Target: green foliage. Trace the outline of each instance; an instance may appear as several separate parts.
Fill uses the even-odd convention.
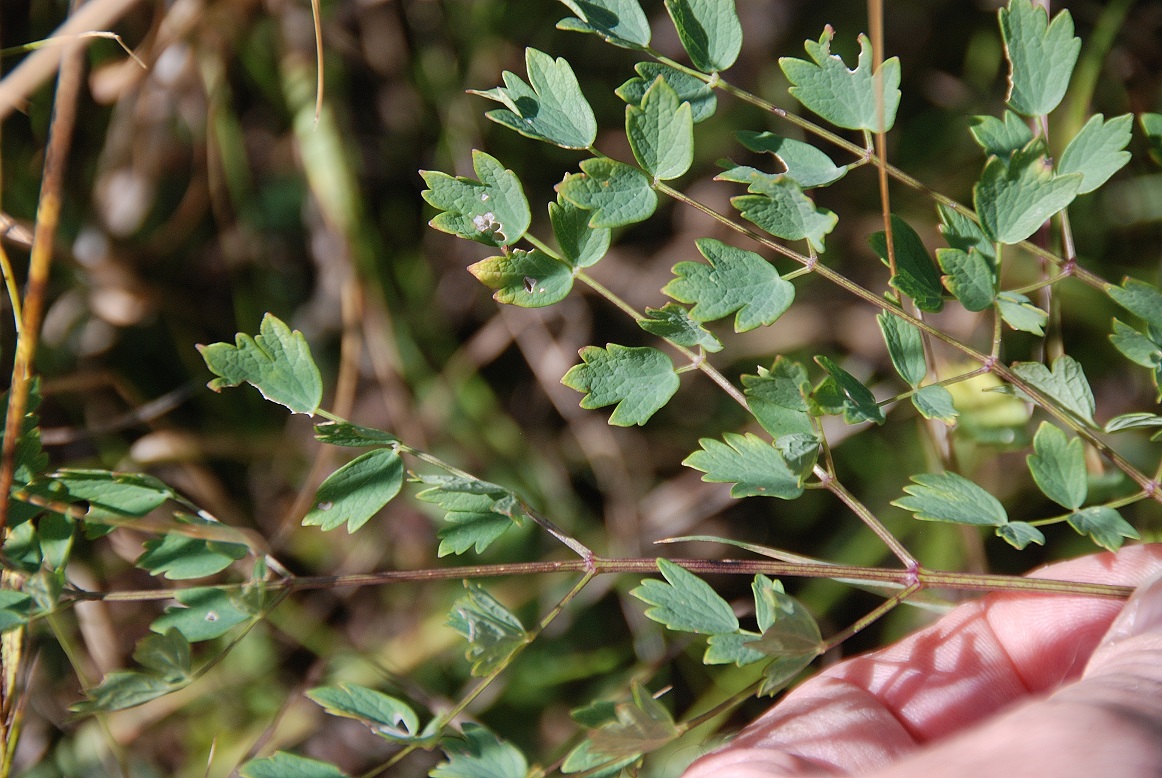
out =
[[[969,131],[988,156],[1008,157],[1028,144],[1034,137],[1033,132],[1022,118],[1011,111],[1006,110],[1003,115],[1003,120],[989,115],[971,117]]]
[[[681,102],[689,104],[693,123],[698,123],[709,118],[715,113],[717,106],[717,98],[713,89],[702,80],[662,63],[648,62],[640,62],[635,65],[635,70],[640,76],[628,80],[614,91],[618,96],[632,106],[640,107],[647,91],[658,78],[662,78],[675,93]]]
[[[703,481],[735,484],[731,489],[731,497],[767,496],[793,500],[802,494],[801,478],[789,468],[777,449],[752,433],[741,434],[726,432],[723,441],[705,438],[699,441],[702,450],[692,453],[682,463],[703,473]]]
[[[794,286],[782,278],[771,264],[755,253],[736,248],[713,239],[703,238],[695,242],[699,251],[710,263],[680,262],[672,270],[677,277],[663,288],[662,292],[681,302],[695,304],[688,314],[696,321],[713,321],[737,312],[734,328],[736,332],[746,332],[761,326],[773,324],[790,306],[794,298]]]
[[[1084,503],[1087,492],[1086,470],[1082,442],[1079,438],[1068,439],[1065,433],[1055,426],[1043,421],[1034,439],[1034,453],[1026,458],[1036,484],[1046,496],[1069,510],[1076,510]]]
[[[522,753],[512,745],[499,739],[496,735],[480,725],[467,722],[462,726],[462,737],[445,741],[443,747],[447,760],[436,767],[430,774],[434,778],[525,778],[528,771],[527,761]]]
[[[586,395],[580,402],[581,407],[591,409],[617,404],[608,422],[617,426],[642,425],[670,400],[681,383],[670,358],[658,350],[647,347],[626,347],[611,343],[604,349],[589,345],[580,351],[582,363],[571,368],[561,379],[563,384]]]
[[[1001,526],[1008,522],[1007,513],[999,501],[981,487],[956,473],[947,472],[943,473],[927,473],[910,476],[913,484],[903,488],[908,496],[895,500],[892,504],[914,513],[917,519],[950,522],[972,525]]]
[[[525,251],[518,249],[507,255],[485,259],[467,268],[484,285],[496,291],[493,297],[499,302],[527,308],[545,307],[559,302],[569,294],[573,285],[573,272],[568,266],[539,250]]]
[[[187,685],[191,679],[191,658],[189,642],[177,629],[169,629],[162,634],[148,635],[139,641],[134,652],[134,659],[145,668],[145,672],[131,671],[118,671],[107,674],[100,685],[86,691],[87,700],[74,704],[70,710],[80,714],[116,711],[139,705],[170,693]]]
[[[481,151],[474,150],[472,156],[474,169],[478,180],[462,177],[453,177],[437,171],[419,171],[428,188],[421,193],[427,202],[441,212],[429,222],[430,226],[440,231],[493,246],[507,246],[518,242],[529,228],[531,215],[520,181],[513,172],[505,169],[496,159]]]
[[[721,351],[723,346],[720,340],[691,317],[691,312],[675,303],[666,303],[661,309],[645,308],[645,318],[638,321],[639,326],[645,331],[683,347],[690,348],[700,347],[711,353]]]
[[[574,267],[581,268],[592,266],[604,257],[609,248],[611,240],[611,230],[604,228],[594,228],[588,225],[591,217],[590,212],[569,202],[558,195],[557,201],[548,205],[552,228],[563,258]]]
[[[807,398],[812,393],[806,369],[798,363],[781,356],[775,360],[771,370],[758,366],[757,375],[743,375],[741,379],[750,409],[758,421],[769,434],[777,438],[789,434],[814,434],[815,430],[810,417]]]
[[[825,356],[816,356],[815,361],[829,373],[827,385],[828,389],[833,389],[840,404],[838,412],[842,413],[846,422],[850,424],[856,424],[867,421],[872,421],[882,425],[886,420],[883,412],[871,391],[852,375],[842,368],[833,360]]]
[[[815,251],[823,252],[825,238],[834,228],[838,221],[838,215],[825,208],[820,208],[805,194],[797,183],[785,176],[771,180],[756,179],[750,182],[747,190],[755,194],[731,198],[732,205],[740,211],[740,215],[772,235],[789,240],[807,240]]]
[[[680,39],[695,68],[708,74],[728,69],[735,61],[741,49],[743,33],[735,8],[735,0],[665,0],[665,6],[677,30]]]
[[[879,72],[873,74],[871,42],[864,34],[859,36],[860,51],[855,69],[850,71],[839,56],[831,54],[830,47],[835,31],[828,24],[818,42],[806,41],[805,48],[814,63],[790,57],[779,58],[779,64],[792,86],[789,92],[805,106],[836,126],[851,129],[864,129],[877,132],[886,131],[893,126],[900,100],[900,62],[896,57],[885,60]],[[876,88],[878,78],[880,87],[878,95]]]
[[[1084,177],[1080,172],[1055,176],[1045,155],[1043,145],[1037,140],[1008,157],[990,157],[973,192],[973,201],[982,225],[997,242],[1008,244],[1018,243],[1030,237],[1046,220],[1066,207],[1078,193]]]
[[[1029,298],[1022,294],[1015,292],[1002,292],[996,295],[995,301],[999,312],[1004,322],[1015,330],[1027,332],[1044,337],[1044,328],[1048,320],[1048,314],[1043,310],[1033,305]]]
[[[651,187],[650,180],[637,169],[615,160],[600,158],[592,158],[581,161],[581,174],[568,174],[557,187],[560,196],[577,207],[592,212],[588,225],[595,229],[622,227],[642,221],[654,213],[657,205],[657,195]]]
[[[315,437],[318,441],[331,445],[346,447],[371,447],[390,446],[399,442],[397,437],[382,431],[346,422],[328,421],[315,426]]]
[[[330,764],[280,751],[271,756],[247,762],[240,770],[240,775],[246,778],[347,778],[347,774]]]
[[[941,248],[936,251],[937,260],[944,275],[941,281],[951,294],[969,311],[978,312],[990,307],[996,297],[994,269],[985,257],[973,248],[966,252],[955,248]]]
[[[1024,362],[1013,363],[1012,371],[1061,407],[1091,428],[1097,428],[1093,417],[1096,407],[1093,394],[1080,363],[1068,355],[1064,355],[1055,360],[1051,369],[1040,363]]]
[[[164,633],[172,629],[178,630],[190,643],[211,640],[223,636],[235,627],[250,621],[259,612],[261,603],[257,592],[251,590],[229,591],[214,587],[198,587],[178,590],[173,597],[179,605],[166,608],[165,613],[150,624],[150,629],[155,632]]]
[[[893,214],[891,218],[893,242],[896,266],[895,273],[890,282],[893,287],[912,298],[919,310],[929,312],[940,312],[943,308],[941,278],[932,259],[919,236],[907,223]],[[869,244],[886,266],[889,261],[886,232],[877,232],[869,237]]]
[[[928,370],[924,352],[922,335],[916,327],[903,319],[888,312],[884,311],[877,315],[877,321],[886,344],[890,358],[897,372],[910,386],[916,387],[924,380]]]
[[[482,552],[513,525],[521,523],[524,513],[514,495],[504,488],[488,482],[469,480],[454,476],[428,476],[421,479],[431,487],[417,494],[417,499],[437,505],[446,511],[445,519],[447,525],[439,530],[438,535],[441,541],[438,551],[440,558],[449,554],[461,554],[474,547],[477,554]]]
[[[1072,18],[1068,11],[1060,11],[1051,23],[1044,7],[1034,7],[1030,0],[1011,0],[1008,7],[999,9],[998,16],[1007,58],[1010,64],[1008,103],[1017,113],[1031,117],[1045,115],[1054,109],[1064,96],[1081,48],[1081,40],[1075,36]]]
[[[1150,153],[1155,162],[1162,165],[1162,114],[1154,113],[1141,113],[1140,118],[1140,124],[1147,137]]]
[[[144,545],[146,550],[135,562],[137,566],[149,571],[151,575],[163,575],[170,580],[183,580],[211,576],[223,570],[235,561],[243,558],[248,552],[247,546],[240,544],[209,541],[176,533],[169,533],[160,538],[146,541]],[[187,518],[187,524],[204,526],[210,523]]]
[[[311,508],[303,519],[303,526],[318,526],[325,532],[346,523],[348,532],[355,532],[399,493],[403,483],[404,467],[399,454],[392,448],[381,448],[364,453],[327,477],[316,492]]]
[[[634,683],[631,687],[632,699],[613,706],[611,718],[589,733],[589,739],[592,751],[617,759],[627,759],[634,760],[643,753],[656,749],[676,738],[680,733],[669,711],[640,684]]]
[[[664,625],[671,630],[711,635],[737,631],[739,624],[729,604],[723,599],[704,581],[675,563],[660,557],[656,563],[666,582],[648,578],[630,593],[652,607],[644,611],[647,617]]]
[[[682,99],[660,74],[647,89],[638,105],[628,105],[626,111],[626,131],[632,151],[640,166],[658,180],[674,179],[688,171],[693,161],[693,122],[690,104]]]
[[[375,690],[355,684],[341,684],[337,686],[319,687],[306,692],[306,696],[321,706],[331,715],[352,718],[362,722],[378,734],[388,739],[406,741],[413,739],[419,732],[419,721],[414,711],[405,702]]]
[[[520,620],[503,605],[480,586],[470,581],[464,581],[468,594],[456,601],[450,612],[447,624],[468,641],[469,645],[466,655],[472,666],[472,675],[485,676],[503,665],[513,653],[529,639]]]
[[[651,36],[649,23],[637,0],[560,0],[577,16],[564,19],[556,23],[559,29],[596,34],[611,44],[626,48],[637,49],[648,46]]]
[[[1092,506],[1075,512],[1069,516],[1068,523],[1080,534],[1090,536],[1097,545],[1115,552],[1123,543],[1125,539],[1139,539],[1141,534],[1125,521],[1117,510],[1107,506]]]
[[[809,144],[769,132],[756,132],[744,130],[737,133],[738,140],[750,151],[772,153],[785,167],[784,175],[791,179],[805,189],[826,186],[841,179],[848,170],[848,166],[836,166],[832,159],[824,152]],[[721,175],[726,180],[739,180]],[[739,183],[749,183],[744,180]]]
[[[1128,114],[1112,118],[1107,122],[1102,114],[1096,114],[1090,118],[1065,149],[1057,166],[1058,173],[1062,175],[1080,173],[1084,177],[1077,194],[1084,194],[1094,191],[1128,163],[1131,157],[1130,153],[1124,150],[1131,140],[1132,128],[1132,115]]]

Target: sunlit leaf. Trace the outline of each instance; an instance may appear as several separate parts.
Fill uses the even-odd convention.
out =
[[[472,674],[478,677],[487,675],[509,656],[515,650],[527,642],[528,637],[519,619],[478,584],[465,580],[465,586],[468,593],[455,603],[449,615],[448,624],[470,643],[466,655],[472,666]]]
[[[775,448],[780,454],[788,468],[798,476],[800,484],[810,475],[817,461],[820,447],[820,438],[814,433],[793,433],[780,436],[774,442]]]
[[[120,473],[102,470],[70,469],[60,469],[49,476],[55,483],[64,487],[69,499],[85,501],[90,505],[86,520],[100,521],[103,516],[143,516],[161,505],[175,495],[173,489],[155,477],[146,474]]]
[[[629,105],[626,109],[626,132],[633,154],[642,168],[657,179],[668,180],[681,176],[690,168],[693,160],[693,122],[690,104],[682,101],[662,76],[658,76],[647,89],[639,105]]]
[[[1139,332],[1115,318],[1113,322],[1113,332],[1109,337],[1114,346],[1131,361],[1142,366],[1152,368],[1157,367],[1162,361],[1162,346],[1146,335]]]
[[[1132,278],[1126,277],[1121,286],[1107,286],[1106,290],[1111,298],[1127,310],[1135,314],[1156,330],[1162,331],[1162,293],[1152,285]]]
[[[703,656],[703,663],[708,665],[723,664],[734,664],[741,667],[768,659],[766,654],[754,648],[750,644],[760,638],[761,634],[746,630],[740,630],[735,632],[710,635],[706,649]]]
[[[700,324],[692,319],[688,310],[674,303],[666,303],[661,309],[645,308],[645,318],[638,321],[639,326],[644,330],[681,346],[689,348],[700,347],[711,353],[721,351],[723,346],[720,340]]]
[[[735,0],[665,0],[665,6],[677,30],[679,37],[695,68],[706,73],[712,73],[725,70],[734,63],[741,49],[743,33],[735,8]]]
[[[996,245],[979,223],[960,211],[941,203],[936,207],[941,220],[940,231],[950,247],[968,253],[973,250],[979,253],[986,261],[994,277],[995,284],[997,265]]]
[[[717,98],[713,89],[702,80],[662,63],[650,62],[643,62],[635,64],[635,69],[639,76],[628,80],[615,90],[617,95],[630,105],[640,106],[647,89],[658,77],[662,77],[671,88],[677,93],[679,100],[690,104],[693,122],[698,123],[713,116],[717,106]]]
[[[937,474],[927,473],[910,476],[914,484],[903,487],[907,496],[894,500],[892,504],[914,513],[917,519],[950,522],[972,525],[1000,526],[1008,522],[1007,512],[998,500],[978,485],[956,473],[947,472]]]
[[[586,395],[580,402],[581,407],[591,409],[616,404],[608,423],[618,426],[642,425],[674,395],[680,382],[670,357],[657,350],[647,347],[627,347],[611,343],[604,349],[594,346],[586,346],[579,351],[583,363],[572,368],[561,379],[563,384]]]
[[[1043,310],[1032,304],[1029,298],[1022,294],[1010,291],[997,294],[995,300],[999,312],[1005,323],[1015,330],[1027,332],[1040,336],[1044,336],[1044,327],[1048,320],[1048,314]]]
[[[199,587],[176,591],[174,597],[180,605],[167,607],[164,614],[149,625],[152,631],[163,634],[172,629],[177,629],[191,643],[214,639],[225,634],[235,627],[251,619],[255,614],[256,610],[244,594],[228,592],[214,587]]]
[[[304,526],[318,526],[325,532],[346,523],[348,532],[355,532],[399,493],[403,481],[404,469],[400,456],[394,449],[384,448],[366,452],[343,466],[325,479],[316,493],[313,506],[302,521]]]
[[[803,434],[814,435],[815,431],[809,416],[809,406],[805,398],[812,392],[806,370],[802,365],[779,355],[770,370],[759,366],[756,375],[743,375],[741,379],[750,409],[764,429],[774,438],[792,434]]]
[[[985,151],[986,156],[995,156],[1008,157],[1014,152],[1022,148],[1032,140],[1034,136],[1026,121],[1011,111],[1005,110],[1003,120],[992,116],[975,116],[970,119],[970,131],[976,141]]]
[[[1028,0],[1011,0],[1007,9],[1002,7],[998,12],[1001,32],[1010,66],[1008,105],[1024,116],[1039,116],[1047,114],[1055,108],[1064,96],[1081,47],[1081,40],[1074,36],[1074,26],[1069,10],[1060,11],[1050,24],[1046,8],[1034,5]]]
[[[842,411],[846,422],[850,424],[873,421],[880,425],[886,421],[882,408],[878,405],[872,392],[857,379],[827,356],[816,356],[814,361],[826,370],[836,385],[842,398]]]
[[[502,487],[487,482],[450,478],[440,481],[427,477],[426,482],[433,483],[433,487],[416,494],[419,500],[435,504],[447,511],[444,520],[448,523],[437,532],[441,541],[437,556],[463,553],[473,546],[479,554],[512,526],[520,523],[523,514],[512,493]]]
[[[683,461],[684,465],[703,472],[702,481],[732,483],[731,496],[738,498],[753,496],[765,496],[794,499],[804,492],[797,475],[793,473],[774,446],[751,433],[743,435],[727,431],[723,436],[724,442],[704,437],[699,442],[702,449],[691,454]]]
[[[162,575],[171,580],[184,580],[209,576],[219,572],[246,555],[250,549],[243,544],[209,541],[175,532],[171,532],[160,538],[148,540],[144,543],[145,551],[135,562],[136,566],[149,571],[151,575]]]
[[[773,266],[757,254],[737,248],[711,238],[701,238],[696,241],[697,250],[707,259],[708,264],[697,262],[680,262],[672,268],[675,276],[661,291],[680,302],[695,304],[689,315],[697,321],[713,321],[737,312],[735,319],[735,332],[743,332],[774,323],[790,306],[794,298],[794,286],[782,278]]]
[[[1044,534],[1036,527],[1026,522],[1014,521],[995,528],[996,535],[1019,550],[1023,549],[1031,543],[1044,546],[1045,540]]]
[[[239,774],[245,778],[347,778],[347,774],[332,764],[299,756],[278,750],[273,756],[248,761],[239,768]]]
[[[1046,496],[1069,510],[1076,510],[1084,503],[1087,493],[1086,469],[1082,441],[1076,437],[1069,439],[1065,432],[1049,422],[1042,422],[1034,438],[1034,453],[1027,456],[1026,460],[1037,485]]]
[[[753,181],[749,189],[757,194],[739,196],[731,199],[732,205],[740,211],[740,215],[772,235],[789,240],[807,240],[817,252],[823,252],[825,238],[834,228],[838,221],[838,215],[825,208],[819,208],[802,190],[798,184],[786,177],[781,177],[771,182]]]
[[[1052,371],[1041,363],[1019,362],[1012,365],[1013,372],[1075,416],[1093,428],[1097,427],[1093,415],[1096,409],[1094,397],[1081,365],[1069,355],[1063,355],[1053,362]]]
[[[1090,536],[1096,544],[1111,551],[1117,551],[1126,539],[1139,539],[1140,535],[1134,527],[1124,520],[1118,511],[1107,506],[1092,506],[1073,513],[1067,521],[1079,534]]]
[[[336,686],[318,687],[307,692],[306,696],[321,706],[331,715],[353,718],[362,721],[375,732],[391,739],[410,738],[419,732],[419,721],[414,711],[403,701],[372,689],[355,684],[340,684]]]
[[[918,388],[911,399],[914,406],[924,418],[939,420],[949,425],[954,424],[959,414],[955,406],[953,396],[946,387],[935,384]]]
[[[991,156],[973,190],[974,205],[984,227],[995,240],[1007,244],[1015,244],[1027,239],[1048,219],[1068,206],[1079,191],[1083,178],[1082,174],[1054,175],[1041,143],[1033,143],[1007,158]]]
[[[428,223],[435,229],[492,246],[512,245],[521,239],[531,223],[531,213],[519,180],[513,172],[505,169],[498,160],[481,151],[474,150],[472,154],[474,170],[478,180],[462,177],[453,177],[439,171],[419,171],[428,188],[422,192],[423,199],[441,212]]]
[[[611,228],[625,226],[642,221],[654,213],[658,199],[648,178],[636,168],[614,160],[602,158],[589,158],[580,163],[581,173],[568,174],[556,187],[560,195],[578,207],[593,212],[588,225],[594,228]]]
[[[1131,155],[1125,148],[1129,143],[1132,135],[1132,114],[1126,114],[1104,121],[1103,114],[1095,114],[1086,123],[1065,149],[1057,165],[1057,173],[1062,174],[1079,173],[1084,176],[1077,194],[1085,194],[1095,190],[1129,162]]]
[[[805,189],[826,186],[842,178],[848,170],[848,166],[837,166],[826,153],[807,143],[778,135],[770,132],[757,132],[745,130],[736,133],[739,140],[749,150],[760,153],[771,153],[782,163],[785,169],[784,175],[793,180]]]
[[[945,275],[942,279],[944,285],[960,302],[967,310],[976,312],[984,310],[991,306],[996,296],[993,268],[989,261],[974,248],[967,252],[953,248],[940,248],[936,250],[936,259]]]
[[[592,213],[575,205],[558,194],[557,201],[548,205],[552,228],[563,258],[573,266],[580,268],[592,266],[604,257],[609,248],[611,240],[611,230],[603,228],[592,228],[589,223]]]
[[[470,265],[467,270],[488,288],[496,290],[493,296],[498,302],[528,308],[537,308],[552,305],[566,298],[572,288],[574,275],[570,267],[538,249],[527,251],[518,249],[502,256],[492,257]]]
[[[632,595],[652,606],[645,611],[646,616],[672,630],[712,635],[733,632],[739,628],[739,624],[729,604],[715,592],[713,588],[699,577],[669,560],[659,558],[656,563],[666,582],[645,578],[639,586],[631,591]]]
[[[638,49],[649,45],[651,34],[649,23],[637,0],[561,0],[577,17],[567,18],[556,23],[558,29],[596,34],[612,44],[625,48]]]
[[[910,385],[914,387],[922,382],[927,373],[927,364],[925,359],[922,335],[914,325],[887,311],[883,311],[876,317],[893,365],[901,377]]]
[[[893,214],[891,220],[895,260],[895,273],[890,282],[892,286],[911,298],[920,310],[928,312],[939,312],[943,307],[941,278],[936,266],[919,236],[904,220]],[[869,244],[885,265],[889,265],[886,232],[877,232],[868,237]]]

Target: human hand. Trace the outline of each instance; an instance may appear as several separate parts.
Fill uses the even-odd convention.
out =
[[[1033,576],[1141,587],[1127,603],[1092,597],[999,593],[956,608],[937,623],[889,647],[839,663],[799,686],[724,748],[694,763],[683,778],[762,778],[826,774],[855,774],[891,778],[987,778],[991,776],[1162,776],[1162,545],[1149,545],[1080,558],[1041,569]]]

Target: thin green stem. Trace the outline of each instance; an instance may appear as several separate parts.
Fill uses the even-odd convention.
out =
[[[852,624],[828,638],[821,647],[819,653],[822,654],[841,644],[879,619],[901,604],[909,597],[923,588],[922,584],[918,581],[914,581],[896,593]]]
[[[888,530],[869,508],[860,501],[836,479],[832,478],[821,468],[816,465],[815,472],[821,483],[859,517],[909,570],[915,570],[918,566],[918,562],[896,537]]]

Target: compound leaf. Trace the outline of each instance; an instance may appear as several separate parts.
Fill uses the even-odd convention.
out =
[[[997,536],[1003,539],[1018,550],[1022,550],[1031,543],[1044,546],[1045,536],[1038,528],[1026,522],[1014,521],[996,528],[995,532]]]
[[[1029,298],[1022,294],[1010,291],[997,294],[995,300],[999,311],[1005,323],[1015,330],[1027,332],[1040,336],[1044,336],[1043,329],[1048,320],[1048,314],[1043,310],[1033,305]]]
[[[658,76],[645,92],[639,105],[628,105],[626,109],[626,132],[632,151],[640,166],[658,180],[669,180],[683,175],[693,162],[693,122],[690,104],[683,102],[662,76]]]
[[[355,684],[341,684],[337,686],[318,687],[307,691],[306,696],[321,706],[331,715],[351,718],[360,720],[377,733],[391,739],[409,739],[419,732],[419,721],[414,711],[403,701],[372,689]]]
[[[435,229],[492,246],[512,245],[521,239],[531,223],[531,213],[519,180],[513,172],[505,169],[496,159],[481,151],[473,150],[472,156],[474,170],[478,180],[461,177],[453,177],[439,171],[419,171],[428,188],[422,192],[423,199],[441,212],[428,223]]]
[[[581,407],[591,409],[617,404],[608,423],[618,426],[642,425],[674,395],[680,382],[671,360],[665,353],[649,347],[627,347],[611,343],[604,349],[594,346],[586,346],[579,351],[583,363],[570,369],[561,379],[563,384],[577,391],[587,393],[580,403]]]
[[[712,587],[700,578],[677,564],[659,557],[657,565],[666,582],[646,578],[631,594],[651,606],[644,612],[647,617],[664,625],[671,630],[711,635],[734,632],[739,629],[739,623],[728,603],[714,591]]]
[[[967,310],[976,312],[984,310],[992,305],[996,295],[995,288],[995,277],[991,263],[973,247],[966,252],[956,248],[937,248],[936,253],[937,261],[945,275],[942,279],[944,285]]]
[[[842,178],[848,170],[848,166],[837,166],[826,153],[807,143],[785,137],[769,132],[758,132],[743,130],[736,133],[739,140],[749,150],[759,153],[772,153],[785,167],[784,175],[799,184],[803,189],[826,186]]]
[[[1074,36],[1074,26],[1070,13],[1066,10],[1059,12],[1050,25],[1047,11],[1041,6],[1036,7],[1028,0],[1011,0],[1008,8],[1001,8],[998,13],[1000,27],[1007,57],[1010,63],[1009,89],[1006,102],[1017,112],[1030,117],[1048,114],[1059,104],[1065,93],[1081,47],[1081,40]]]
[[[464,581],[468,593],[455,603],[449,615],[448,624],[470,643],[465,657],[472,663],[471,673],[478,677],[487,675],[520,646],[527,642],[528,637],[519,619],[478,584],[470,581]]]
[[[302,521],[304,526],[318,526],[325,532],[346,523],[348,532],[355,532],[399,493],[403,482],[404,468],[400,456],[394,449],[385,448],[368,451],[346,464],[326,478],[317,490],[313,506]]]
[[[924,353],[922,334],[914,325],[887,311],[882,311],[876,318],[886,344],[889,355],[897,373],[911,386],[916,387],[922,382],[927,373],[927,365]]]
[[[665,6],[677,30],[679,37],[695,68],[706,73],[713,73],[728,69],[735,61],[741,49],[742,39],[742,28],[736,12],[734,0],[665,0]]]
[[[266,313],[262,319],[259,336],[237,333],[235,344],[219,343],[197,346],[208,368],[218,377],[207,384],[214,392],[246,382],[257,388],[267,400],[283,405],[295,413],[314,415],[322,399],[322,380],[302,332],[294,331],[272,314]]]
[[[831,359],[825,356],[816,356],[815,361],[828,372],[840,395],[845,421],[850,424],[872,421],[882,425],[886,420],[882,408],[878,405],[872,392],[852,375],[846,371]]]
[[[750,191],[759,193],[731,198],[732,205],[740,211],[741,216],[772,235],[789,240],[807,240],[818,253],[824,251],[824,237],[833,230],[838,221],[838,215],[825,208],[820,208],[805,194],[797,183],[786,177],[780,177],[770,181],[758,180],[751,182]]]
[[[520,77],[509,71],[504,71],[502,76],[506,86],[485,91],[469,90],[474,94],[502,103],[506,108],[487,111],[488,118],[532,139],[541,140],[564,148],[581,149],[590,147],[596,138],[597,125],[592,109],[581,91],[573,70],[564,58],[555,59],[550,55],[530,47],[526,49],[526,68],[530,84],[526,84]]]
[[[1034,453],[1027,456],[1026,460],[1035,481],[1043,493],[1053,501],[1070,510],[1076,510],[1084,503],[1087,493],[1086,471],[1082,441],[1076,437],[1070,440],[1064,432],[1049,422],[1042,422],[1034,438]]]
[[[1081,172],[1055,176],[1040,143],[1032,143],[1009,158],[991,157],[973,191],[974,205],[984,227],[996,241],[1007,244],[1015,244],[1027,239],[1048,219],[1069,205],[1079,191],[1083,178]]]
[[[1007,157],[1029,143],[1034,137],[1033,132],[1022,118],[1011,111],[1006,110],[1002,120],[992,116],[975,116],[970,119],[970,131],[976,141],[985,151],[986,156]]]
[[[913,512],[916,519],[950,522],[972,525],[1001,526],[1008,522],[1007,512],[998,500],[978,485],[956,473],[947,472],[937,474],[927,473],[911,476],[912,484],[903,488],[908,496],[892,501],[893,505]]]
[[[1073,513],[1067,521],[1079,534],[1090,536],[1096,544],[1111,551],[1117,551],[1126,539],[1137,539],[1141,537],[1134,527],[1124,520],[1118,511],[1107,506],[1092,506]]]
[[[936,266],[919,236],[904,220],[892,213],[891,221],[896,268],[890,284],[904,294],[911,297],[920,310],[928,312],[940,312],[943,306],[941,278]],[[885,264],[889,265],[886,232],[876,232],[868,238],[869,245]]]
[[[603,228],[592,228],[589,223],[592,213],[575,205],[558,194],[557,202],[549,204],[548,208],[552,227],[562,257],[574,267],[580,268],[592,266],[605,256],[609,248],[611,240],[611,230]]]
[[[699,442],[702,450],[694,452],[683,461],[684,465],[703,472],[702,481],[734,484],[730,493],[732,497],[765,496],[794,500],[804,492],[797,475],[793,473],[775,447],[750,432],[744,435],[728,432],[724,434],[724,442],[704,437]]]
[[[773,266],[756,253],[736,248],[710,237],[696,240],[696,247],[709,263],[681,262],[672,268],[676,277],[663,288],[663,293],[681,302],[695,304],[689,315],[697,321],[714,321],[736,312],[735,332],[745,332],[774,322],[789,308],[794,299],[795,287],[782,278]]]
[[[680,101],[690,104],[693,123],[698,123],[713,116],[717,106],[717,98],[713,89],[703,81],[691,75],[664,64],[653,62],[643,62],[635,64],[635,69],[639,76],[628,80],[615,90],[616,94],[627,103],[639,107],[647,90],[659,76],[675,91]]]
[[[614,160],[602,158],[589,158],[580,163],[581,173],[568,174],[556,187],[561,196],[578,207],[592,212],[588,226],[595,228],[611,228],[625,226],[644,220],[654,213],[657,203],[657,196],[651,186],[650,180],[638,169]]]
[[[678,345],[688,348],[700,347],[711,353],[721,351],[723,346],[720,340],[700,324],[692,319],[688,310],[674,303],[667,303],[660,309],[646,307],[645,318],[638,321],[639,326],[644,330]]]
[[[638,49],[648,46],[651,38],[651,31],[648,20],[637,0],[561,0],[577,17],[560,20],[556,25],[558,29],[595,34],[612,44],[623,48]]]
[[[1127,114],[1104,121],[1103,114],[1096,114],[1090,118],[1065,149],[1057,165],[1058,174],[1081,173],[1083,178],[1078,194],[1093,192],[1130,161],[1131,155],[1125,148],[1129,143],[1132,135],[1132,114]]]
[[[893,126],[900,99],[900,64],[898,58],[892,57],[884,62],[879,73],[881,89],[880,94],[876,94],[876,79],[872,71],[872,46],[866,35],[861,34],[858,38],[860,49],[855,70],[849,70],[841,58],[829,52],[835,30],[828,24],[818,42],[807,40],[804,47],[813,62],[787,57],[779,58],[779,64],[792,86],[789,92],[805,106],[836,126],[851,129],[865,129],[875,132],[886,131]]]
[[[347,774],[332,764],[279,751],[271,756],[249,761],[239,769],[239,774],[245,778],[348,778]]]
[[[468,266],[468,271],[487,287],[496,290],[493,296],[498,302],[528,308],[536,308],[549,306],[567,297],[572,288],[574,276],[570,267],[538,249],[527,251],[516,249],[505,255],[489,258]]]
[[[1096,408],[1094,397],[1081,365],[1069,355],[1063,355],[1053,362],[1052,371],[1041,363],[1019,362],[1012,365],[1013,372],[1092,428],[1097,427],[1093,417]]]
[[[949,425],[954,424],[959,414],[955,406],[952,394],[942,385],[930,385],[918,388],[911,398],[912,403],[925,419],[937,419]]]

